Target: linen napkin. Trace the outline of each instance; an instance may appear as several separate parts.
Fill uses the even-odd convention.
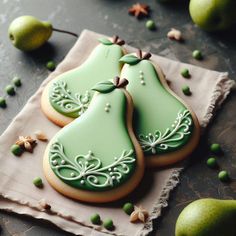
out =
[[[43,154],[47,144],[39,141],[35,149],[33,154],[25,153],[20,157],[13,156],[10,152],[10,147],[20,135],[33,135],[35,130],[42,130],[50,139],[61,129],[49,121],[42,112],[40,108],[40,100],[41,94],[46,84],[52,79],[64,72],[79,66],[88,56],[93,49],[98,43],[97,39],[102,36],[98,34],[85,29],[76,43],[65,58],[57,68],[42,84],[38,90],[29,100],[22,110],[15,118],[6,130],[0,137],[0,208],[22,214],[30,215],[36,218],[43,219],[50,221],[66,231],[79,235],[145,235],[152,230],[152,220],[160,216],[162,207],[166,207],[170,191],[179,183],[179,176],[180,172],[184,166],[180,165],[164,169],[148,171],[138,188],[126,198],[114,203],[106,204],[87,204],[72,200],[63,196],[57,192],[49,185],[44,177],[42,167],[42,162]],[[228,95],[235,82],[229,79],[227,73],[222,73],[205,69],[175,61],[155,55],[152,55],[152,62],[159,64],[164,72],[172,90],[190,105],[195,112],[198,118],[202,128],[206,127],[216,111]],[[129,218],[122,210],[122,204],[128,201],[132,202],[136,205],[142,205],[150,213],[149,218],[145,224],[139,223],[135,224],[129,223]],[[114,231],[108,231],[102,227],[92,225],[89,219],[91,215],[97,212],[100,214],[101,218],[112,217],[115,227]],[[180,71],[182,67],[187,67],[191,72],[192,76],[189,80],[181,78]],[[43,189],[38,189],[32,184],[32,180],[38,176],[42,177],[44,185]],[[45,211],[40,207],[39,201],[44,198],[46,202],[51,205],[51,211]],[[189,85],[192,91],[192,96],[187,96],[183,95],[181,88],[185,84]],[[137,49],[127,46],[126,47],[127,52],[135,52]]]

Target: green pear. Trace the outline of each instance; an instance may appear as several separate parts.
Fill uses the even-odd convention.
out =
[[[60,130],[51,140],[45,153],[44,164],[44,168],[45,174],[51,184],[60,192],[75,199],[92,202],[101,202],[112,201],[124,196],[134,189],[142,178],[144,167],[143,155],[132,130],[131,122],[132,118],[132,102],[131,98],[123,87],[127,85],[127,80],[120,80],[116,78],[115,83],[108,81],[101,82],[92,88],[98,92],[94,97],[87,111],[81,116]],[[59,178],[59,180],[65,183],[65,187],[61,188],[57,180],[54,183],[52,176]],[[73,195],[67,189],[67,185],[73,188]]]
[[[95,84],[104,80],[108,80],[120,74],[122,63],[118,61],[123,55],[124,53],[120,43],[123,44],[124,42],[116,37],[114,37],[113,42],[105,38],[100,39],[100,44],[96,46],[87,59],[78,67],[62,74],[57,77],[49,83],[44,91],[42,98],[42,108],[46,115],[51,119],[55,118],[55,115],[59,120],[58,113],[64,117],[69,118],[76,118],[82,115],[87,109],[94,93],[91,89]],[[51,113],[48,112],[48,106],[51,106],[57,114],[53,114],[51,118]],[[57,125],[64,126],[71,121],[67,119],[68,120]]]
[[[223,200],[213,199],[207,198],[209,199],[201,199],[193,202],[186,207],[181,213],[178,218],[176,223],[175,236],[236,236],[236,227],[235,223],[236,215],[236,200]]]
[[[236,19],[236,1],[234,0],[191,0],[190,3],[189,8],[192,19],[198,26],[205,30],[210,31],[223,30],[229,28],[235,23]]]
[[[38,20],[38,19],[32,16],[23,16],[16,18],[10,25],[8,31],[9,37],[13,45],[17,48],[23,51],[29,51],[34,50],[38,48],[44,44],[50,37],[52,34],[53,29],[51,23]]]

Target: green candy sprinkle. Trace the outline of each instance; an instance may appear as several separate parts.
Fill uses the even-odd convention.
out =
[[[16,156],[20,156],[23,152],[23,150],[19,145],[15,144],[11,146],[11,150],[12,154],[14,154]]]
[[[219,180],[223,181],[221,182],[225,182],[229,181],[230,177],[229,179],[229,175],[227,171],[223,170],[224,171],[220,171],[218,175]]]
[[[221,148],[219,144],[215,143],[213,143],[212,145],[211,143],[210,149],[212,153],[219,154],[221,152]]]
[[[97,225],[101,223],[101,219],[99,214],[95,214],[90,217],[90,221],[94,224],[98,224]]]
[[[40,187],[39,188],[43,186],[43,183],[41,178],[39,177],[37,177],[33,179],[33,183],[36,187]]]
[[[193,58],[198,59],[196,60],[201,60],[203,57],[201,51],[197,50],[194,50],[192,53]]]
[[[52,71],[55,70],[56,66],[54,61],[51,61],[47,62],[46,66],[48,70]]]
[[[6,100],[2,97],[0,97],[0,107],[2,108],[6,108],[7,104],[6,105]]]
[[[15,95],[15,90],[14,86],[10,85],[7,85],[5,88],[6,93],[11,96]]]
[[[182,89],[182,91],[184,94],[188,96],[192,94],[191,93],[189,86],[185,85],[187,86],[183,86]]]
[[[113,222],[109,217],[108,219],[106,219],[103,221],[103,225],[106,229],[111,230],[114,228]]]
[[[185,68],[181,70],[181,75],[185,78],[190,78],[190,74],[188,69],[186,68]]]
[[[126,203],[123,205],[123,209],[126,214],[130,215],[134,210],[134,205],[131,203]]]
[[[215,158],[213,157],[212,157],[208,159],[207,162],[207,166],[211,168],[215,168],[217,166],[217,162]]]
[[[20,87],[22,85],[21,80],[19,77],[15,76],[12,80],[13,84],[17,87]]]
[[[152,20],[148,20],[146,23],[146,28],[150,29],[148,30],[152,30],[156,29],[156,26],[154,21]]]

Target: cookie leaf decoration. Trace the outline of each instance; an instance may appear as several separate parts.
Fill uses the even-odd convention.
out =
[[[151,165],[160,166],[172,164],[188,156],[193,150],[198,143],[199,135],[199,127],[197,119],[195,115],[189,107],[169,89],[162,73],[158,66],[154,66],[150,60],[151,54],[149,53],[144,54],[139,50],[137,56],[132,55],[132,54],[124,56],[119,60],[126,63],[122,69],[121,76],[127,78],[129,82],[127,90],[133,98],[135,111],[134,114],[134,130],[146,157],[147,163]],[[133,61],[129,58],[137,58],[137,60]]]
[[[46,177],[53,187],[63,194],[72,198],[89,202],[104,202],[113,201],[124,196],[133,190],[137,185],[142,177],[144,169],[144,162],[141,148],[136,139],[132,130],[132,100],[124,88],[127,84],[126,80],[120,80],[117,76],[113,83],[110,81],[101,82],[94,87],[97,92],[86,112],[81,116],[68,125],[61,129],[51,140],[45,153],[44,160],[44,169]]]
[[[114,77],[120,74],[122,64],[119,60],[123,55],[123,50],[121,46],[125,43],[116,35],[112,40],[104,38],[98,40],[101,42],[91,53],[87,59],[83,64],[76,68],[66,72],[53,79],[46,87],[43,93],[41,102],[43,111],[48,118],[60,126],[63,126],[69,123],[74,119],[82,115],[87,110],[93,96],[94,92],[91,88],[96,84],[100,82]]]

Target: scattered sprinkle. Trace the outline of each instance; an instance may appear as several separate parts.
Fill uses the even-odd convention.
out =
[[[11,96],[15,95],[15,89],[13,85],[7,85],[5,88],[5,92],[9,95]]]
[[[56,66],[55,62],[54,61],[50,61],[48,62],[47,62],[46,66],[48,70],[53,71],[55,70]]]
[[[96,213],[97,214],[93,214],[90,218],[90,222],[91,220],[92,224],[96,224],[97,225],[101,224],[101,220],[100,215]]]
[[[126,203],[123,205],[123,209],[126,214],[130,215],[134,210],[134,205],[131,203]]]
[[[27,151],[32,153],[33,152],[33,148],[34,148],[36,144],[36,140],[32,138],[29,136],[19,136],[19,138],[16,142],[15,144],[19,145],[19,146]]]
[[[186,96],[190,96],[192,94],[190,89],[189,86],[186,85],[182,87],[182,91]]]
[[[6,100],[2,97],[0,97],[0,107],[2,108],[6,108],[7,107]]]
[[[215,143],[213,143],[212,145],[211,143],[210,150],[211,152],[215,154],[217,154],[221,153],[222,149],[221,151],[221,146],[219,144]]]
[[[190,74],[188,69],[186,68],[185,68],[181,70],[181,75],[185,78],[190,78]]]
[[[149,6],[145,4],[135,3],[137,4],[135,4],[131,7],[129,8],[128,12],[138,18],[145,16],[148,16],[149,14]]]
[[[213,157],[212,157],[208,159],[207,162],[207,166],[211,168],[215,168],[217,166],[217,162],[215,158]]]
[[[176,29],[172,28],[167,34],[167,37],[172,40],[180,41],[184,38],[182,38],[182,34],[181,31],[180,31]]]
[[[154,21],[152,20],[148,20],[146,23],[146,28],[148,28],[150,30],[155,30],[156,29],[156,25]]]
[[[33,179],[33,183],[36,187],[40,188],[43,187],[43,182],[41,178],[39,177],[37,177]]]
[[[20,156],[23,152],[23,150],[20,145],[15,144],[11,146],[11,152],[16,156]]]
[[[197,50],[194,50],[192,53],[193,58],[197,59],[198,60],[204,59],[203,58],[201,51]]]
[[[47,140],[48,142],[48,139],[46,135],[45,136],[45,132],[44,134],[41,130],[38,130],[34,132],[35,135],[38,140],[46,142]]]
[[[103,225],[106,229],[111,230],[115,227],[114,226],[112,219],[108,218],[103,221]]]
[[[133,222],[140,221],[144,223],[148,217],[148,213],[142,206],[136,207],[138,206],[134,206],[134,211],[131,213],[130,218],[130,222]]]
[[[223,182],[228,182],[230,178],[229,179],[229,175],[227,171],[223,170],[224,171],[220,171],[218,175],[219,180]]]
[[[12,80],[12,82],[16,87],[20,87],[22,85],[21,80],[19,77],[15,76]]]

